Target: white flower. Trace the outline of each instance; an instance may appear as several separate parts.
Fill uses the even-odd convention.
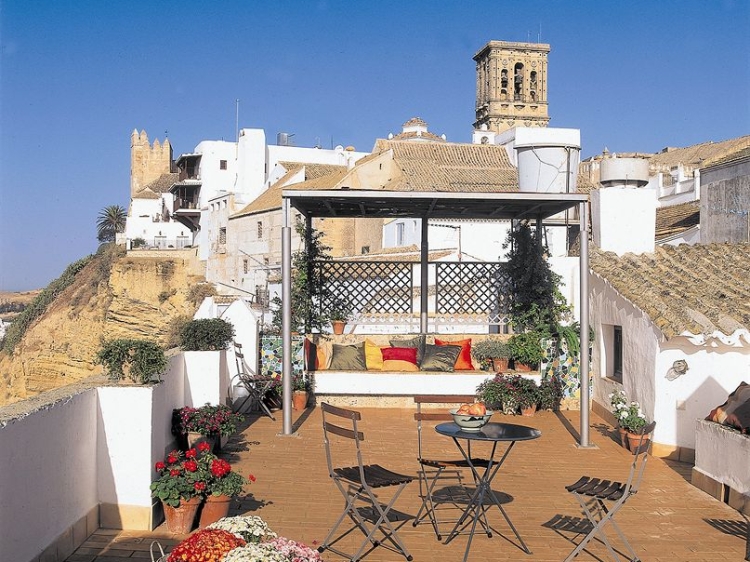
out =
[[[625,410],[624,410],[619,413],[621,419],[624,419],[628,417],[628,412]]]
[[[256,544],[250,543],[245,546],[234,549],[227,553],[222,560],[222,562],[289,562],[289,559],[280,552],[271,544]]]
[[[257,516],[235,516],[233,517],[226,517],[208,526],[208,528],[225,530],[232,533],[248,542],[255,543],[278,537],[277,534],[271,530],[264,520]]]

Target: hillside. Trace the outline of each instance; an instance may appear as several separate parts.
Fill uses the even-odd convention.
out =
[[[118,248],[109,248],[100,252],[78,272],[71,284],[57,295],[42,315],[34,320],[11,353],[0,352],[0,406],[101,374],[103,369],[93,362],[103,340],[125,337],[156,340],[161,344],[167,344],[171,322],[177,317],[194,314],[195,306],[187,300],[189,288],[204,278],[192,274],[195,257],[189,251],[126,255]]]

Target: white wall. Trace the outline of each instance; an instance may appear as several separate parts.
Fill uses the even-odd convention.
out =
[[[594,244],[604,251],[611,251],[621,255],[630,252],[638,254],[646,252],[653,252],[655,246],[656,190],[645,188],[620,187],[608,187],[591,191],[592,230]]]
[[[97,444],[97,396],[95,391],[88,390],[39,410],[30,415],[18,418],[0,427],[0,513],[0,558],[10,561],[25,562],[39,554],[61,534],[98,505],[96,448]]]

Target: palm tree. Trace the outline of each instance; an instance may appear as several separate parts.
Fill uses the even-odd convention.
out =
[[[122,233],[125,229],[127,215],[125,209],[118,205],[112,205],[106,207],[100,211],[96,225],[97,227],[97,239],[101,242],[114,242],[117,233]]]

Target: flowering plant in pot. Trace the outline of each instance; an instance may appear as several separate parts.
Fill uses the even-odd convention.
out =
[[[249,543],[258,543],[270,540],[276,538],[277,535],[260,516],[235,516],[233,517],[225,517],[210,525],[209,528],[214,529],[221,529],[232,533]]]
[[[521,410],[523,415],[531,415],[535,412],[541,396],[539,389],[535,381],[530,379],[519,376],[518,380],[516,382],[516,401]]]
[[[150,486],[152,496],[161,500],[163,504],[172,507],[178,507],[183,500],[189,500],[201,496],[206,489],[207,474],[201,462],[201,457],[207,454],[209,447],[208,443],[202,442],[196,448],[192,448],[184,452],[177,450],[170,452],[164,460],[156,463],[155,468],[159,476]]]
[[[199,526],[203,528],[217,521],[228,514],[232,498],[242,493],[244,486],[249,482],[255,482],[255,476],[249,475],[248,480],[237,472],[233,471],[231,465],[226,460],[218,458],[212,454],[208,454],[201,458],[201,468],[206,477],[206,484],[205,488],[206,500],[201,510]]]
[[[195,562],[211,560],[222,560],[225,555],[236,548],[244,546],[247,542],[232,533],[221,529],[203,529],[193,534],[175,546],[167,558],[167,562]]]
[[[236,432],[239,424],[243,421],[244,417],[240,414],[232,411],[230,407],[225,405],[214,406],[207,402],[205,405],[198,408],[186,407],[181,408],[179,412],[180,424],[183,433],[195,432],[204,435],[223,435],[228,436]]]

